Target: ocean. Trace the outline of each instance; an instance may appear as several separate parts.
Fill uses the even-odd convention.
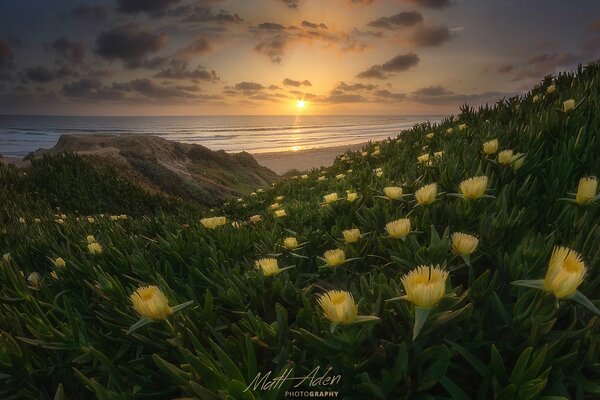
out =
[[[157,135],[169,140],[200,144],[214,150],[224,150],[228,152],[246,151],[250,153],[260,153],[290,150],[296,150],[362,143],[371,140],[379,140],[395,136],[403,130],[423,121],[439,122],[443,117],[438,115],[424,116],[304,116],[188,116],[109,117],[49,116],[0,116],[0,154],[4,156],[22,157],[40,148],[52,148],[62,134],[107,134],[130,135]]]

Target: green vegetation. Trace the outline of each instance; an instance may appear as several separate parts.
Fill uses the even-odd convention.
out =
[[[316,366],[342,378],[335,386],[302,386],[301,390],[335,390],[345,399],[584,399],[600,397],[600,320],[596,314],[600,301],[600,203],[592,180],[578,189],[580,178],[600,174],[600,66],[594,65],[547,80],[529,94],[477,110],[464,106],[459,115],[436,126],[421,124],[393,139],[367,146],[365,151],[345,154],[330,168],[283,180],[274,186],[229,203],[205,216],[227,216],[227,222],[216,219],[200,222],[194,211],[160,212],[147,217],[110,218],[108,214],[144,215],[152,207],[130,187],[115,186],[114,177],[100,174],[78,175],[69,169],[81,162],[73,158],[61,168],[49,158],[45,167],[25,178],[12,168],[0,168],[1,253],[9,253],[0,266],[0,398],[64,398],[157,399],[188,397],[204,399],[279,399],[296,382],[286,381],[272,390],[245,389],[259,373],[278,376],[291,367],[294,376],[307,376]],[[400,278],[421,265],[439,265],[448,273],[442,300],[434,295],[410,297],[420,308],[401,298],[407,291]],[[547,288],[578,288],[578,294],[558,297],[534,287],[516,286],[511,282],[544,278],[555,245],[575,250],[556,264],[563,275]],[[325,316],[317,299],[327,290],[349,291],[358,307],[354,310],[346,295],[340,297],[346,306]],[[461,198],[460,182],[476,176],[487,176],[487,192],[477,200]],[[436,202],[418,205],[413,194],[424,185],[437,183]],[[60,224],[53,206],[76,203],[79,215],[92,214],[93,223],[70,212]],[[408,217],[412,230],[403,238],[402,224],[386,232],[386,223]],[[357,227],[362,234],[356,243],[344,242],[342,231]],[[457,231],[478,237],[475,251],[468,255],[472,239],[451,240]],[[401,187],[404,195],[396,201],[385,197],[385,187]],[[339,254],[325,254],[326,250],[343,249],[346,262],[334,268],[325,264],[340,261]],[[483,143],[498,138],[498,153],[485,154]],[[146,284],[159,287],[141,290],[134,309],[129,295]],[[588,269],[582,282],[569,280],[583,270],[577,252]],[[427,266],[425,283],[444,276]],[[296,237],[299,248],[284,248],[285,237]],[[278,265],[262,260],[265,275],[254,264],[261,258],[276,258]],[[358,199],[348,202],[346,191],[358,193]],[[160,292],[168,298],[171,309],[165,308]],[[275,217],[275,210],[286,210],[286,216]],[[252,215],[261,215],[261,221],[248,222]],[[150,294],[155,303],[143,302]]]

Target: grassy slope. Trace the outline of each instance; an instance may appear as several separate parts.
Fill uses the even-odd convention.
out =
[[[286,179],[271,189],[213,212],[243,221],[253,214],[263,214],[264,221],[237,229],[228,224],[212,232],[201,227],[191,212],[113,222],[99,216],[93,224],[69,218],[63,226],[55,223],[51,214],[18,209],[26,202],[14,187],[0,193],[3,207],[0,252],[10,252],[13,260],[0,267],[0,396],[52,398],[60,383],[69,398],[80,398],[92,392],[99,398],[172,398],[183,395],[210,398],[278,398],[282,392],[241,392],[257,373],[294,367],[296,376],[305,375],[315,366],[332,367],[335,374],[343,374],[339,389],[349,398],[493,398],[535,398],[540,394],[579,398],[599,393],[600,322],[588,310],[570,301],[561,301],[557,310],[552,296],[509,285],[512,280],[543,277],[553,245],[565,245],[581,253],[588,266],[588,275],[579,289],[597,304],[600,290],[600,201],[584,208],[559,200],[575,190],[580,177],[600,173],[600,66],[557,77],[555,94],[545,94],[548,80],[530,94],[479,110],[462,109],[459,123],[448,120],[438,126],[420,125],[392,140],[379,143],[381,155],[365,157],[355,152],[322,173],[329,179],[318,183],[319,170],[310,172],[308,180]],[[399,277],[419,264],[444,263],[449,270],[453,296],[440,302],[416,341],[411,341],[413,310],[409,303],[384,301],[403,294]],[[400,185],[410,194],[426,183],[436,182],[444,193],[456,193],[461,180],[478,175],[488,175],[493,198],[470,202],[444,194],[432,207],[416,207],[412,195],[393,203],[379,197],[384,186]],[[142,283],[160,285],[174,306],[193,299],[194,304],[169,318],[126,335],[125,331],[138,320],[128,300],[129,294]],[[342,327],[332,334],[316,303],[316,296],[328,289],[350,290],[358,302],[361,315],[378,315],[379,323]],[[473,277],[460,258],[451,254],[445,231],[476,234],[481,244],[472,258]],[[523,167],[516,172],[480,152],[483,141],[498,137],[501,147],[527,154]],[[384,237],[385,223],[408,215],[415,231],[405,242]],[[254,260],[277,252],[280,265],[296,267],[266,279],[253,267]],[[323,251],[343,247],[348,257],[359,258],[337,269],[318,269]],[[357,190],[360,200],[319,207],[324,194]],[[357,227],[366,234],[356,246],[342,243],[340,230]],[[106,249],[101,256],[88,255],[84,237],[92,233]],[[428,167],[415,162],[425,146],[430,153],[442,150],[445,155]],[[306,244],[293,254],[281,249],[282,238],[293,234]],[[29,288],[20,273],[40,272],[44,281],[40,291]],[[288,217],[275,219],[269,206],[281,194]],[[58,279],[50,278],[51,259],[60,256],[67,260],[67,267],[58,271]],[[575,98],[580,105],[571,113],[560,112],[564,99]],[[383,177],[376,177],[374,168],[383,168]],[[433,245],[437,232],[443,241]],[[31,221],[40,215],[44,219],[38,224]]]

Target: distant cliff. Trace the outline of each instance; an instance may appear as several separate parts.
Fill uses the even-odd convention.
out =
[[[70,152],[83,156],[98,164],[114,166],[123,177],[151,192],[164,194],[198,202],[210,206],[219,204],[225,199],[254,190],[259,187],[269,185],[279,177],[269,169],[258,164],[250,154],[244,152],[232,154],[221,151],[213,151],[201,145],[180,143],[154,136],[84,135],[63,135],[52,149],[41,149],[31,154],[26,158],[37,158],[45,154],[54,154]]]

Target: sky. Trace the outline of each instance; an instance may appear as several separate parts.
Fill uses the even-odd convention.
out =
[[[571,69],[600,58],[600,0],[175,0],[5,0],[0,2],[0,114],[101,115],[218,115],[365,114],[424,115],[455,113],[465,103],[474,107],[525,92],[546,76]]]

